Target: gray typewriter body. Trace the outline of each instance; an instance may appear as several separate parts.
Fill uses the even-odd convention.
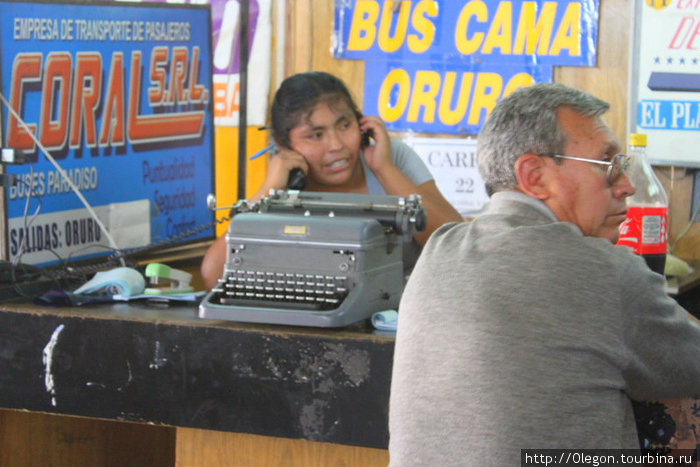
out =
[[[408,201],[400,197],[330,193],[279,192],[251,207],[238,208],[232,219],[226,236],[227,256],[222,278],[200,304],[199,316],[203,318],[262,323],[325,327],[341,327],[370,317],[376,311],[397,308],[404,285],[402,254],[403,243],[410,239],[415,230],[422,230],[424,216],[419,197]]]

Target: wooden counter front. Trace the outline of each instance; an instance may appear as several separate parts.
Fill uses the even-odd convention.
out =
[[[385,467],[388,462],[388,406],[394,339],[359,325],[341,329],[320,329],[199,320],[193,306],[158,307],[146,304],[97,305],[77,308],[48,308],[24,303],[0,304],[0,467],[64,466],[79,467],[148,467],[299,466]],[[686,400],[634,404],[643,446],[693,449],[699,443],[695,428],[700,421],[699,400]]]
[[[393,340],[360,326],[340,329],[297,328],[202,320],[196,318],[194,306],[155,307],[144,304],[99,305],[76,308],[47,308],[23,303],[0,305],[0,407],[11,410],[0,411],[0,466],[21,465],[43,465],[24,458],[25,464],[12,462],[8,439],[28,443],[37,441],[17,439],[24,427],[35,424],[26,437],[33,438],[41,431],[70,433],[62,424],[71,424],[75,436],[94,436],[104,423],[118,424],[123,431],[137,421],[136,434],[130,442],[116,444],[143,450],[142,441],[151,438],[165,451],[175,446],[175,454],[163,454],[148,465],[200,465],[337,465],[380,465],[387,465],[387,423]],[[90,417],[70,419],[45,415],[37,419],[37,413]],[[111,434],[98,443],[102,449],[115,442]],[[144,433],[143,424],[150,424],[158,433]],[[109,465],[94,461],[88,465]]]

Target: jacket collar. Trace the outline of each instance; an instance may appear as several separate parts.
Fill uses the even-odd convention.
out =
[[[558,220],[552,211],[547,207],[545,203],[521,192],[515,191],[501,191],[493,194],[491,200],[487,209],[490,211],[500,211],[500,207],[506,208],[513,205],[512,203],[523,204],[535,210],[539,215],[543,215],[553,222],[557,222]],[[526,212],[521,212],[521,214],[526,214]],[[525,211],[530,211],[530,209],[526,209]]]

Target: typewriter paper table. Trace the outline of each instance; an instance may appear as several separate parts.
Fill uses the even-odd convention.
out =
[[[387,418],[393,339],[374,334],[360,326],[337,329],[300,328],[198,320],[194,306],[161,308],[144,305],[101,305],[77,308],[46,308],[24,303],[0,305],[0,407],[7,410],[0,410],[0,466],[14,465],[7,452],[31,450],[28,443],[36,443],[41,430],[28,428],[40,418],[67,419],[38,413],[83,416],[71,423],[102,423],[97,427],[89,425],[82,437],[98,439],[97,430],[109,430],[101,425],[119,425],[161,430],[156,436],[143,430],[135,436],[142,441],[125,440],[120,447],[117,435],[109,435],[99,449],[110,447],[144,465],[222,465],[334,465],[337,459],[345,465],[387,465]],[[84,458],[91,450],[90,441],[60,428],[57,450],[83,449],[82,455],[62,453],[71,459]],[[93,459],[89,465],[114,465]],[[160,454],[138,452],[160,448]],[[120,424],[95,419],[129,422]]]

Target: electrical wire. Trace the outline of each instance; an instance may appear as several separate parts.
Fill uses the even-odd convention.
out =
[[[37,195],[37,208],[30,220],[28,214],[31,199],[34,192],[32,184],[20,178],[21,183],[26,184],[28,189],[23,216],[24,222],[25,235],[23,235],[17,250],[18,253],[13,263],[14,265],[18,264],[25,250],[25,244],[28,238],[26,234],[29,228],[33,223],[40,212],[41,204],[40,198]],[[30,180],[34,180],[34,173],[33,166],[30,164]]]
[[[27,194],[24,211],[24,235],[22,235],[21,241],[17,249],[17,255],[12,262],[9,263],[9,271],[13,288],[18,295],[29,298],[20,285],[20,281],[18,277],[18,271],[22,265],[22,276],[37,277],[37,269],[27,273],[26,268],[21,263],[21,258],[25,251],[25,244],[28,238],[29,227],[33,224],[41,209],[41,197],[37,195],[34,191],[33,185],[25,180],[19,178],[20,182],[26,185],[28,189]],[[34,194],[37,201],[37,207],[33,215],[29,219],[29,213],[30,201]],[[33,166],[30,165],[30,180],[34,180],[33,173],[34,175]]]
[[[63,169],[49,153],[34,134],[28,127],[24,121],[10,105],[0,91],[0,99],[4,104],[8,110],[17,120],[25,131],[35,143],[49,161],[57,170],[69,186],[86,208],[88,212],[102,230],[109,243],[118,254],[121,250],[107,229],[83,195]],[[126,264],[123,258],[120,258],[120,262],[124,267]]]

